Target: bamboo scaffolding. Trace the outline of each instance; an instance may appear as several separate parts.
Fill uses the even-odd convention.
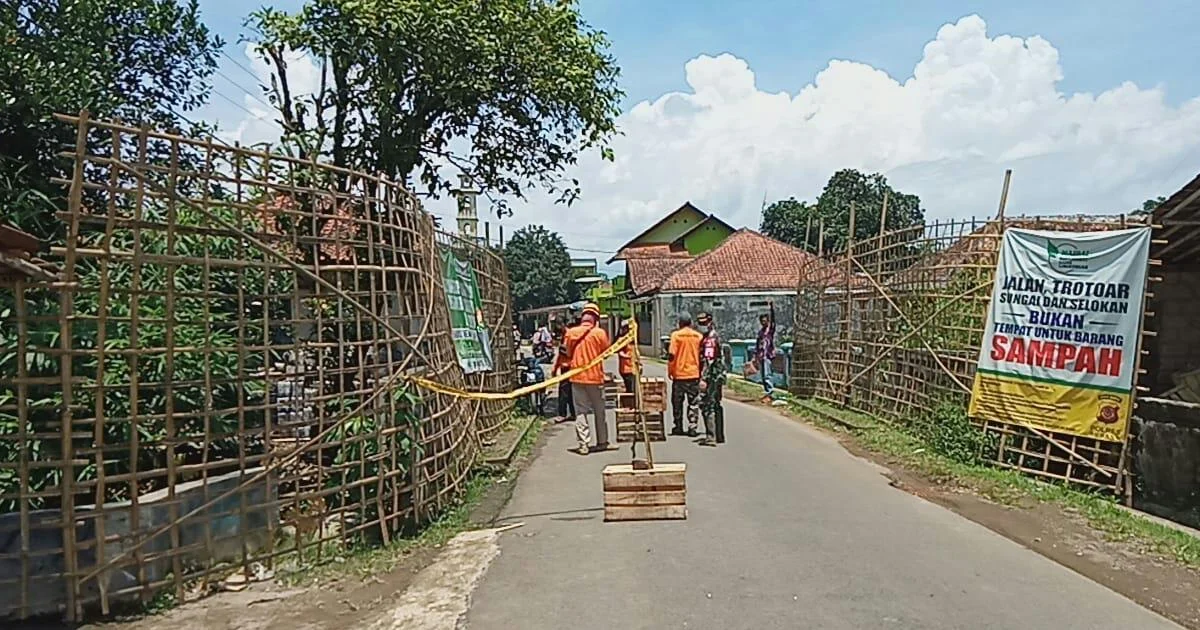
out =
[[[1007,173],[996,218],[985,221],[936,221],[928,225],[880,232],[873,237],[849,242],[841,251],[827,252],[820,237],[815,258],[801,271],[795,320],[798,341],[790,386],[819,400],[877,416],[886,421],[902,421],[932,413],[947,403],[965,409],[982,336],[1001,236],[1006,227],[1073,231],[1119,229],[1134,223],[1127,217],[1005,217],[1011,175]],[[1120,493],[1130,484],[1125,442],[1105,442],[1026,425],[981,422],[976,425],[993,439],[982,454],[1000,466]],[[881,222],[887,219],[881,207]]]
[[[443,395],[415,396],[404,379],[411,372],[460,388],[468,383],[455,355],[438,249],[454,246],[475,269],[496,369],[469,378],[486,391],[508,391],[516,377],[514,346],[505,329],[512,314],[504,260],[494,251],[435,231],[432,219],[408,191],[384,177],[122,123],[93,120],[85,114],[58,118],[76,127],[77,143],[66,155],[75,162],[66,208],[56,210],[70,237],[52,244],[50,261],[64,268],[59,280],[22,282],[6,289],[13,301],[18,355],[40,357],[36,365],[20,359],[0,375],[0,392],[10,391],[18,432],[0,437],[1,454],[11,454],[15,485],[0,488],[0,501],[19,514],[20,576],[0,578],[18,618],[64,609],[69,621],[168,589],[181,600],[196,597],[232,573],[252,575],[257,565],[294,566],[326,561],[349,543],[386,542],[435,516],[465,487],[481,443],[504,426],[513,409],[511,400],[471,404]],[[34,601],[31,581],[62,579],[64,602]],[[49,526],[62,530],[60,548],[33,553],[30,545],[36,530]],[[48,553],[62,559],[60,574],[35,576],[33,565]],[[131,583],[115,584],[117,574],[132,576]]]

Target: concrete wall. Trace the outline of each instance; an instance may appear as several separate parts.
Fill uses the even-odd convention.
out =
[[[1135,500],[1137,507],[1151,513],[1195,527],[1200,527],[1200,407],[1174,401],[1143,397],[1138,400],[1133,429],[1137,438],[1134,442],[1133,461],[1136,489]]]
[[[230,494],[177,527],[180,548],[191,548],[180,556],[183,568],[205,566],[226,562],[239,562],[244,552],[249,555],[265,548],[279,517],[277,480],[273,474]],[[28,514],[31,522],[28,603],[31,615],[59,613],[65,606],[66,586],[61,574],[65,570],[61,518],[59,510],[40,510]],[[166,489],[139,497],[137,530],[132,527],[133,507],[128,503],[113,503],[104,505],[105,561],[133,548],[143,537],[172,522],[172,510]],[[0,514],[0,619],[17,614],[21,605],[20,578],[22,574],[20,513]],[[257,468],[175,486],[175,514],[181,517],[264,470]],[[76,552],[79,571],[89,572],[99,564],[95,553],[96,519],[87,506],[77,507],[76,547],[90,547]],[[132,553],[102,575],[109,593],[138,584],[138,573]],[[144,563],[145,582],[164,580],[172,570],[172,559],[163,557]],[[169,529],[137,549],[143,555],[162,553],[172,549]],[[95,601],[99,591],[95,580],[88,581],[81,593],[83,602]]]
[[[735,339],[755,339],[760,328],[759,317],[768,311],[767,302],[774,301],[777,328],[776,343],[780,344],[791,337],[795,303],[795,292],[772,292],[695,294],[661,294],[652,299],[652,323],[653,337],[655,341],[674,330],[679,316],[685,312],[694,318],[702,310],[712,314],[719,333],[724,341]]]
[[[1152,271],[1163,278],[1162,282],[1149,285],[1155,296],[1151,301],[1150,309],[1156,316],[1147,320],[1146,327],[1159,333],[1149,344],[1151,352],[1146,367],[1151,377],[1151,394],[1160,393],[1174,386],[1172,375],[1178,372],[1200,369],[1200,312],[1197,307],[1200,302],[1200,268],[1174,266]]]
[[[1148,309],[1156,314],[1147,320],[1145,326],[1158,334],[1145,343],[1150,352],[1145,361],[1150,397],[1139,396],[1133,424],[1133,463],[1136,487],[1135,502],[1143,510],[1196,527],[1200,527],[1200,406],[1153,398],[1175,386],[1173,375],[1200,369],[1200,317],[1197,306],[1200,302],[1200,267],[1172,265],[1151,271],[1164,279],[1149,286],[1154,295]]]
[[[698,256],[714,248],[721,243],[734,232],[723,223],[710,219],[696,227],[683,238],[685,249],[693,256]]]

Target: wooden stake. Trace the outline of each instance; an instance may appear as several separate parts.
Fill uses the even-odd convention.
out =
[[[854,300],[852,292],[853,266],[855,261],[854,252],[854,247],[856,224],[856,203],[852,202],[850,207],[849,222],[849,227],[846,239],[846,247],[845,251],[846,261],[844,302],[846,306],[845,317],[845,352],[842,394],[844,400],[843,404],[849,405],[850,393],[850,383],[849,379],[853,348],[853,339]]]
[[[818,256],[823,258],[824,254],[824,219],[822,216],[819,221],[818,249]]]
[[[813,214],[811,209],[807,217],[805,233],[804,246],[805,251],[810,251],[812,247],[810,238],[813,220]]]
[[[1009,192],[1012,174],[1012,169],[1006,169],[1004,177],[1001,196],[997,215],[997,219],[1000,223],[1001,229],[1002,233],[1005,217],[1006,208]]]
[[[889,196],[890,191],[885,189],[880,216],[879,227],[876,245],[876,258],[877,262],[876,269],[877,276],[882,273],[883,260],[885,248],[884,245],[884,236],[886,232],[886,226]]]
[[[81,581],[77,573],[76,517],[75,512],[74,429],[72,412],[74,387],[72,362],[73,352],[74,289],[67,289],[60,292],[60,329],[59,346],[62,353],[59,359],[61,384],[61,422],[60,426],[62,475],[60,483],[61,503],[61,519],[66,598],[66,616],[68,621],[79,621],[83,609],[78,599]],[[72,246],[79,241],[79,219],[83,211],[84,173],[86,160],[89,112],[85,110],[80,113],[75,142],[75,162],[69,196],[69,211],[71,215],[67,235],[68,251],[64,261],[62,276],[65,281],[72,282],[76,280],[76,256]]]

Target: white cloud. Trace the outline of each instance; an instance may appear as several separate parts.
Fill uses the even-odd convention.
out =
[[[695,57],[685,67],[689,91],[669,93],[635,105],[619,120],[624,135],[615,141],[616,163],[608,164],[590,156],[582,159],[577,174],[584,187],[582,199],[569,210],[551,207],[543,199],[517,209],[517,219],[562,229],[573,247],[613,248],[687,199],[735,224],[757,227],[763,198],[815,198],[832,172],[845,167],[884,172],[895,187],[920,195],[930,219],[994,214],[1005,167],[1015,170],[1009,213],[1119,212],[1137,207],[1148,197],[1171,193],[1200,169],[1200,97],[1173,108],[1165,102],[1162,87],[1144,89],[1126,81],[1098,95],[1059,93],[1057,85],[1063,77],[1057,49],[1041,37],[988,36],[983,19],[970,15],[940,28],[907,80],[900,81],[867,64],[835,59],[795,93],[769,93],[756,88],[754,74],[746,62],[729,54]],[[593,245],[578,233],[594,232]]]
[[[615,140],[615,163],[585,155],[573,174],[582,181],[584,197],[567,210],[540,197],[513,206],[517,214],[508,224],[543,223],[563,233],[574,248],[612,249],[687,199],[737,225],[757,227],[763,198],[815,198],[833,171],[846,167],[885,172],[894,187],[920,195],[930,219],[994,214],[1004,168],[1014,169],[1010,213],[1117,212],[1137,207],[1147,197],[1171,193],[1200,169],[1200,96],[1175,107],[1165,102],[1163,88],[1121,83],[1100,94],[1062,94],[1057,87],[1062,75],[1058,51],[1042,37],[989,36],[982,18],[972,15],[940,28],[909,77],[902,82],[867,64],[834,59],[808,83],[792,92],[769,93],[758,89],[750,65],[733,55],[699,56],[685,64],[688,91],[667,93],[635,105],[618,120],[624,135]],[[306,58],[291,65],[315,90],[317,71]],[[243,139],[263,133],[257,121],[238,130]],[[256,60],[255,70],[265,75],[266,66]],[[430,205],[441,214],[442,201]]]

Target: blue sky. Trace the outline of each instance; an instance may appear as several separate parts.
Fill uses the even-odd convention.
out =
[[[956,2],[933,0],[855,2],[583,0],[585,18],[609,34],[627,95],[615,165],[584,158],[574,174],[585,184],[581,203],[565,211],[536,196],[515,205],[517,216],[506,221],[509,231],[527,223],[542,223],[563,233],[574,248],[611,249],[687,199],[739,225],[755,227],[763,198],[814,197],[829,174],[842,167],[878,170],[907,192],[920,194],[930,218],[982,215],[993,210],[1003,168],[1015,169],[1012,203],[1018,213],[1117,212],[1137,206],[1146,197],[1170,193],[1200,170],[1200,40],[1200,3],[1171,0],[1067,2],[996,1]],[[256,69],[236,42],[256,1],[200,0],[206,22],[230,42],[227,52],[252,71]],[[217,76],[216,90],[252,109],[253,77],[225,58],[221,70],[239,86]],[[248,117],[245,111],[216,96],[203,115],[232,130]],[[296,9],[299,0],[272,2],[277,9]],[[445,206],[432,202],[434,213],[445,214]]]
[[[684,87],[682,65],[698,53],[730,52],[749,62],[759,78],[759,87],[765,91],[796,90],[834,58],[865,62],[899,79],[907,78],[921,55],[921,47],[939,25],[975,13],[985,18],[992,33],[1010,33],[1022,36],[1041,35],[1061,50],[1065,78],[1061,86],[1064,91],[1101,91],[1127,79],[1144,86],[1165,85],[1175,103],[1200,92],[1200,75],[1195,66],[1200,57],[1200,3],[1173,0],[1067,2],[1022,0],[955,2],[940,0],[811,1],[761,0],[755,2],[630,0],[597,0],[583,3],[586,18],[610,34],[624,72],[626,92],[636,101]]]

